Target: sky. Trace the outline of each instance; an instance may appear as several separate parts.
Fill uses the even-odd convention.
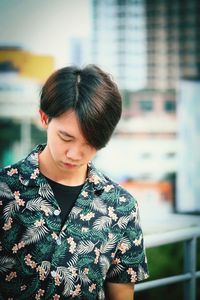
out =
[[[70,37],[76,37],[87,38],[90,33],[90,0],[9,0],[0,0],[0,45],[10,45],[23,47],[25,49],[40,54],[46,54],[55,56],[57,68],[58,67],[67,62],[67,55],[69,40]]]

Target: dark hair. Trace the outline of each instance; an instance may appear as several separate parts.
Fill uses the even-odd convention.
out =
[[[89,65],[82,69],[75,66],[66,67],[56,71],[48,78],[41,91],[40,109],[51,119],[59,116],[63,113],[71,109],[74,110],[78,117],[83,134],[88,143],[97,149],[100,149],[106,145],[110,138],[121,116],[122,105],[121,96],[116,84],[111,79],[109,75],[104,72],[98,67],[94,65]]]

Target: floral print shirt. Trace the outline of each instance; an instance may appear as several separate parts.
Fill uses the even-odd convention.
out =
[[[0,171],[0,299],[15,300],[50,299],[54,300],[63,299],[82,299],[86,300],[99,299],[105,299],[104,286],[106,280],[119,283],[136,282],[147,278],[147,264],[143,242],[143,236],[139,221],[137,201],[124,189],[99,172],[92,164],[88,164],[88,177],[64,225],[61,227],[60,209],[49,184],[39,170],[38,163],[38,153],[43,150],[44,145],[39,145],[23,160]]]

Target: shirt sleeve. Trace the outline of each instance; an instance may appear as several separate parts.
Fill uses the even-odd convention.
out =
[[[111,265],[107,273],[106,280],[110,282],[117,283],[128,283],[130,282],[135,283],[143,280],[149,278],[148,272],[147,261],[145,249],[144,245],[143,234],[140,224],[139,211],[137,201],[135,207],[136,208],[132,212],[129,217],[129,221],[126,227],[125,232],[122,239],[118,245]]]

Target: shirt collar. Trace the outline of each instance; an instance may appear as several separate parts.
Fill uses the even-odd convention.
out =
[[[37,145],[28,156],[24,159],[20,169],[20,175],[19,177],[22,184],[26,186],[39,186],[43,183],[46,183],[44,176],[40,173],[39,168],[39,156],[40,152],[42,152],[46,145],[44,144],[40,144],[42,145]],[[92,184],[95,190],[99,191],[104,189],[105,186],[108,182],[107,178],[98,170],[95,167],[92,162],[88,162],[88,174],[87,181],[86,179],[87,184]]]
[[[103,191],[106,184],[107,186],[108,182],[108,179],[98,170],[96,168],[91,161],[90,163],[89,161],[88,166],[88,177],[87,179],[88,183],[92,183],[95,190],[98,191]]]
[[[39,168],[39,153],[45,148],[45,144],[40,144],[42,145],[37,145],[27,157],[23,160],[21,165],[20,168],[20,173],[19,178],[22,184],[26,186],[39,186],[44,179],[43,175],[40,173]]]

